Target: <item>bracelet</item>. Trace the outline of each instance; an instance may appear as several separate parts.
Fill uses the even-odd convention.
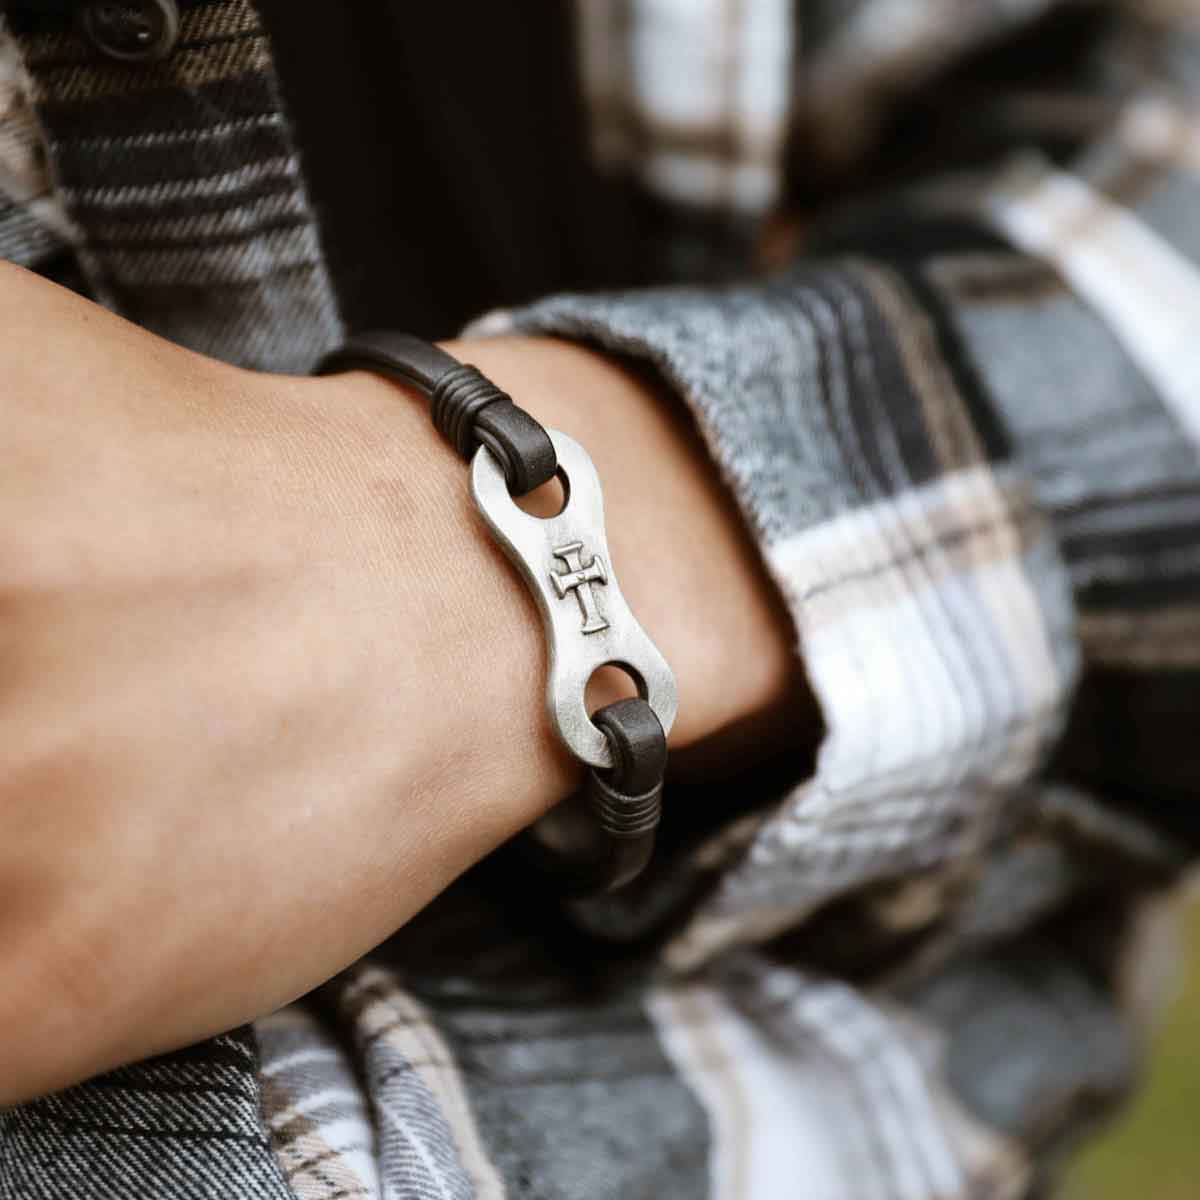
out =
[[[388,331],[358,335],[320,361],[317,375],[364,369],[418,389],[430,400],[433,425],[470,464],[472,495],[489,529],[519,571],[537,601],[550,649],[546,702],[552,725],[569,750],[590,768],[581,791],[536,823],[526,838],[526,848],[568,891],[583,893],[620,888],[636,877],[649,862],[661,813],[667,737],[677,711],[676,685],[667,662],[628,608],[612,570],[604,526],[602,493],[596,469],[583,447],[561,432],[546,429],[478,370],[417,337]],[[639,697],[614,702],[589,715],[584,691],[595,670],[606,665],[619,666],[635,680]],[[525,512],[512,500],[557,477],[566,501],[558,515],[540,519]]]

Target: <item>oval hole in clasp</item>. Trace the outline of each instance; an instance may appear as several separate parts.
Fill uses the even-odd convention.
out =
[[[568,506],[570,499],[570,480],[560,465],[554,477],[525,495],[518,497],[510,497],[515,505],[528,515],[541,520],[549,520],[560,515]]]
[[[589,717],[599,709],[616,701],[636,696],[642,699],[648,699],[648,691],[645,681],[640,672],[630,664],[620,661],[610,661],[597,666],[588,678],[584,691],[584,704]]]

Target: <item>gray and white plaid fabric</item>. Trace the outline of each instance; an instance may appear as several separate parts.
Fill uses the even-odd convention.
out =
[[[1053,94],[1027,76],[975,87],[967,150],[950,166],[809,230],[805,259],[745,283],[550,299],[480,320],[476,331],[530,330],[581,339],[642,361],[687,403],[788,607],[827,731],[812,776],[772,788],[734,784],[726,820],[677,836],[640,893],[532,921],[495,903],[495,882],[463,881],[377,953],[302,1002],[244,1029],[0,1114],[0,1200],[226,1196],[326,1200],[392,1197],[911,1200],[1023,1196],[1042,1182],[1060,1147],[1125,1093],[1135,1075],[1150,915],[1193,856],[1181,833],[1200,784],[1189,748],[1200,661],[1200,357],[1200,4],[899,1],[579,2],[597,155],[684,210],[722,210],[750,227],[784,195],[785,149],[796,138],[830,170],[865,153],[888,104],[927,85],[961,107],[952,64],[1061,7],[1069,18],[1104,17],[1079,69]],[[0,38],[0,246],[31,265],[74,245],[100,297],[185,344],[274,370],[300,367],[338,336],[337,314],[265,42],[247,0],[192,4],[182,53],[141,81],[178,108],[106,106],[116,83],[59,40]],[[643,940],[625,954],[593,936],[633,926]]]
[[[40,130],[30,100],[32,89],[15,40],[6,32],[0,15],[0,256],[21,266],[35,267],[75,239],[59,197],[54,192],[44,157]]]
[[[153,330],[186,345],[257,367],[304,371],[340,334],[341,326],[291,133],[284,119],[270,52],[257,12],[247,0],[225,0],[190,6],[182,14],[180,40],[170,62],[132,73],[119,63],[99,61],[74,27],[23,37],[15,129],[25,112],[36,112],[55,185],[55,199],[73,228],[81,267],[94,296]],[[154,96],[155,103],[136,103],[140,96]]]

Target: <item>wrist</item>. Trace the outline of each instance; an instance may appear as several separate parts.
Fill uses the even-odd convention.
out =
[[[581,443],[595,462],[604,492],[607,531],[614,569],[633,611],[672,667],[679,687],[680,709],[670,740],[673,749],[683,749],[794,702],[797,669],[792,624],[740,514],[687,413],[662,386],[611,357],[567,341],[533,336],[447,342],[446,349],[463,361],[474,363],[547,427],[560,429]],[[597,704],[615,696],[597,694]]]
[[[333,474],[334,506],[345,519],[334,522],[333,545],[320,550],[352,566],[357,608],[350,637],[371,642],[363,656],[359,691],[364,726],[370,724],[394,775],[394,795],[438,797],[437,844],[461,846],[450,854],[460,869],[537,818],[578,783],[579,767],[553,735],[544,707],[546,652],[537,609],[487,530],[471,499],[467,467],[430,424],[425,399],[373,374],[354,372],[293,382],[307,394],[316,422],[324,412],[337,414],[323,436],[337,443],[314,452],[323,474]],[[345,628],[348,614],[329,613],[330,625]]]
[[[351,515],[339,555],[363,565],[378,647],[363,669],[364,720],[389,747],[397,792],[439,796],[444,809],[428,830],[459,869],[532,821],[579,783],[582,770],[556,739],[544,708],[547,662],[540,617],[524,586],[493,540],[471,501],[467,466],[430,426],[426,401],[415,392],[363,371],[291,383],[311,393],[314,422],[324,413],[338,414],[323,436],[336,442],[333,455],[313,456],[341,479],[337,508]],[[794,674],[790,623],[734,507],[687,418],[652,384],[605,357],[566,342],[531,337],[449,342],[450,353],[482,369],[537,419],[579,440],[594,458],[602,480],[613,566],[633,610],[676,672],[682,705],[670,742],[677,749],[705,740],[781,706]],[[624,693],[616,680],[598,680],[588,697],[594,709]]]

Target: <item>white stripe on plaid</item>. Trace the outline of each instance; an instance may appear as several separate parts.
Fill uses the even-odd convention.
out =
[[[879,876],[929,867],[966,852],[984,838],[1008,787],[1029,775],[1056,728],[1073,681],[1070,665],[1059,660],[1063,634],[1048,627],[1044,601],[1031,588],[1018,525],[1033,516],[990,468],[979,467],[801,532],[769,548],[769,563],[799,624],[807,673],[825,714],[827,732],[813,779],[800,786],[762,830],[745,861],[728,871],[692,926],[671,946],[671,961],[680,968],[709,957],[730,940],[762,939],[794,923],[831,897]],[[753,899],[773,870],[778,874],[789,863],[790,884],[775,887],[792,901],[763,908]]]
[[[379,1128],[381,1163],[385,1179],[418,1179],[426,1168],[437,1187],[435,1194],[448,1199],[461,1196],[481,1200],[504,1200],[504,1187],[482,1144],[465,1087],[449,1048],[422,1005],[402,989],[388,971],[365,965],[355,968],[339,1000],[344,1009],[355,1011],[354,1034]]]
[[[1048,261],[1068,280],[1077,294],[1101,314],[1133,360],[1138,363],[1186,432],[1200,444],[1200,342],[1196,335],[1196,314],[1200,312],[1200,271],[1130,211],[1097,193],[1084,180],[1053,167],[1048,161],[1033,153],[1023,156],[986,191],[981,201],[987,219],[1020,250]],[[1144,146],[1149,142],[1146,110],[1133,114],[1124,131]],[[1181,138],[1180,143],[1190,161],[1194,152],[1194,141]]]
[[[876,1195],[874,1172],[863,1171],[854,1156],[859,1123],[842,1078],[816,1055],[782,1051],[765,1038],[762,1030],[736,1010],[718,988],[702,984],[688,984],[652,992],[646,1005],[656,1023],[663,1046],[708,1113],[712,1129],[710,1200],[793,1200],[803,1180],[803,1195],[814,1200],[845,1195],[847,1179],[854,1179],[857,1197],[867,1200]]]
[[[814,1200],[853,1196],[858,1200],[946,1200],[971,1194],[959,1160],[962,1149],[949,1141],[944,1098],[937,1095],[932,1062],[920,1052],[909,1023],[899,1024],[852,988],[747,957],[712,977],[655,990],[647,1003],[668,1053],[707,1109],[713,1125],[712,1200],[779,1200],[801,1194]],[[994,1166],[1010,1149],[998,1139],[988,1139],[963,1117],[960,1129],[971,1132],[972,1170]]]
[[[36,263],[78,236],[66,215],[59,197],[54,194],[42,151],[42,142],[33,111],[29,103],[29,81],[17,47],[0,12],[0,257],[28,266]]]
[[[383,1195],[376,1153],[376,1138],[368,1103],[354,1065],[342,1044],[306,1009],[294,1004],[256,1023],[262,1061],[261,1073],[266,1121],[281,1169],[297,1200],[330,1200],[335,1196],[349,1200],[377,1200]]]
[[[790,0],[575,0],[581,36],[583,78],[592,116],[592,138],[597,160],[605,167],[630,166],[654,194],[671,202],[754,215],[767,211],[777,200],[781,181],[781,159],[792,101],[793,25]]]
[[[277,1158],[298,1200],[372,1200],[396,1197],[395,1184],[402,1179],[420,1200],[504,1200],[504,1187],[480,1140],[467,1095],[450,1050],[421,1005],[384,970],[364,965],[330,983],[324,991],[349,1025],[352,1046],[334,1036],[308,1009],[297,1004],[256,1023],[263,1059],[264,1104]]]

